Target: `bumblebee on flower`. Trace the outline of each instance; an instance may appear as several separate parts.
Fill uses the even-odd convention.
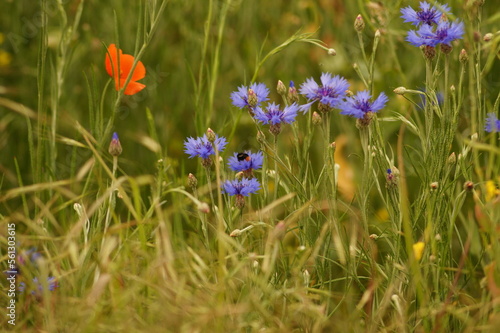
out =
[[[228,162],[228,166],[234,171],[238,172],[242,172],[244,177],[249,178],[253,178],[253,169],[261,169],[263,162],[263,155],[262,150],[256,153],[252,153],[249,151],[242,153],[234,153],[233,156],[229,157]]]

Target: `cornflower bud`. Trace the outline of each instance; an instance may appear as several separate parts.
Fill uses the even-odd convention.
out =
[[[191,173],[189,173],[188,176],[188,180],[187,182],[189,187],[193,189],[195,189],[197,186],[198,182],[196,177]]]
[[[365,26],[365,24],[363,19],[361,15],[359,14],[356,18],[354,23],[354,27],[357,32],[362,32],[364,30]]]
[[[474,186],[474,183],[471,181],[466,181],[463,186],[465,191],[466,190],[469,191],[469,192],[473,190]]]
[[[390,189],[395,188],[397,187],[399,180],[399,171],[396,167],[392,167],[394,168],[387,169],[386,180],[386,188]]]
[[[287,92],[287,90],[285,86],[281,80],[279,80],[277,86],[277,91],[279,95],[284,96]]]
[[[235,207],[241,210],[244,208],[245,204],[245,200],[243,195],[239,194],[238,193],[235,197]]]
[[[336,54],[336,50],[332,48],[329,48],[327,52],[329,56],[330,55],[331,56],[335,56]]]
[[[366,112],[363,117],[364,118],[357,118],[356,121],[356,127],[359,129],[368,127],[370,124],[375,115],[374,112]]]
[[[441,44],[441,52],[446,55],[447,55],[452,52],[452,47],[449,45],[445,44]]]
[[[198,206],[198,210],[203,213],[208,214],[210,212],[210,208],[208,204],[204,202],[201,202]]]
[[[468,54],[465,49],[462,49],[459,56],[459,61],[463,64],[467,63],[469,59]]]
[[[423,45],[422,44],[421,48],[423,52],[425,58],[429,60],[431,60],[435,57],[436,53],[435,49],[433,46]]]
[[[447,163],[448,161],[448,164],[452,165],[456,163],[456,156],[454,152],[452,152],[448,158]]]
[[[212,143],[214,143],[216,139],[216,136],[214,132],[211,128],[208,128],[206,132],[207,140]]]
[[[486,42],[492,41],[490,40],[493,38],[493,34],[491,33],[487,33],[483,36],[483,40]]]
[[[402,87],[398,87],[393,90],[393,92],[399,95],[404,95],[407,91],[407,89],[405,87],[401,86]]]
[[[243,232],[239,229],[237,229],[233,230],[230,234],[230,237],[239,237],[242,233]]]
[[[116,132],[114,132],[109,147],[108,152],[113,156],[119,156],[122,152],[123,149],[122,148],[118,135]]]
[[[312,121],[313,125],[320,125],[322,122],[322,118],[320,114],[318,112],[314,111],[312,115]]]
[[[257,106],[258,102],[258,98],[256,94],[252,89],[248,89],[248,99],[247,99],[249,106],[253,108],[253,107]]]
[[[299,97],[293,81],[290,81],[290,83],[288,93],[288,97],[289,103],[292,103],[297,102],[298,104],[299,98]]]
[[[278,124],[271,124],[269,130],[269,132],[276,136],[280,134],[281,132],[281,123],[276,123]]]

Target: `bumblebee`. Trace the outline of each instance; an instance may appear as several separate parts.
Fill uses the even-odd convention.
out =
[[[238,161],[240,161],[240,162],[245,160],[250,162],[251,158],[248,154],[244,153],[238,153],[237,156]]]

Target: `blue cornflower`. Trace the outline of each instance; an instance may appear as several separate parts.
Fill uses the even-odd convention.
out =
[[[445,4],[446,5],[437,4],[441,9],[436,8],[425,1],[420,2],[420,11],[416,11],[409,6],[401,9],[402,16],[401,16],[404,20],[404,22],[408,22],[412,24],[417,26],[421,24],[425,24],[430,26],[433,24],[438,24],[440,19],[443,14],[451,10],[449,6]]]
[[[263,163],[263,155],[262,151],[255,153],[251,153],[249,150],[244,153],[236,153],[228,159],[228,164],[230,168],[234,171],[239,172],[243,172],[245,176],[252,176],[252,170],[261,168]]]
[[[43,285],[39,282],[37,277],[36,277],[32,279],[35,288],[29,291],[33,295],[38,295],[40,296],[43,292]],[[48,290],[50,291],[54,291],[58,286],[58,284],[55,277],[49,277],[47,278],[47,282]],[[20,282],[18,288],[18,290],[22,293],[26,291],[26,285],[24,282]]]
[[[346,79],[337,75],[333,77],[330,73],[322,73],[321,78],[321,86],[316,83],[313,78],[306,79],[308,80],[300,86],[300,93],[306,96],[309,102],[299,107],[301,111],[306,112],[314,102],[318,101],[321,105],[317,107],[322,111],[328,111],[332,108],[337,107],[345,96],[349,86],[349,84]]]
[[[21,265],[25,265],[29,262],[36,264],[37,260],[43,256],[38,252],[37,253],[37,248],[33,247],[29,249],[20,253],[17,258],[19,264]]]
[[[299,99],[299,98],[296,87],[295,86],[294,81],[290,81],[288,93],[288,99],[290,103],[298,103]]]
[[[119,138],[118,134],[115,131],[112,136],[112,139],[109,146],[108,151],[112,156],[119,156],[122,152],[123,151]]]
[[[208,159],[210,155],[216,154],[214,148],[212,144],[207,138],[206,133],[203,137],[199,137],[195,139],[191,137],[188,137],[184,144],[186,154],[190,155],[189,158],[194,158],[192,157],[198,156],[204,159]],[[216,136],[215,143],[217,147],[218,151],[222,151],[227,144],[226,138]]]
[[[256,193],[260,188],[260,184],[256,178],[243,178],[240,180],[237,179],[232,181],[228,180],[222,184],[223,189],[223,193],[226,193],[232,196],[239,195],[244,196],[248,196],[253,193]]]
[[[288,124],[294,121],[300,106],[294,103],[286,107],[282,110],[280,109],[280,105],[276,105],[275,103],[270,103],[266,109],[265,113],[260,107],[256,108],[254,117],[259,121],[265,124],[271,123],[273,125],[284,123]]]
[[[235,206],[241,210],[245,205],[245,201],[244,197],[248,196],[252,193],[256,193],[260,188],[260,184],[256,178],[243,178],[240,180],[237,179],[232,181],[228,180],[222,184],[223,192],[236,197]]]
[[[488,113],[488,117],[486,118],[485,127],[485,131],[490,132],[500,132],[500,121],[494,113]]]
[[[352,116],[361,119],[365,117],[369,113],[377,112],[384,107],[388,100],[387,96],[382,92],[376,100],[372,102],[370,100],[371,96],[369,91],[360,91],[355,96],[349,97],[340,105],[341,114]]]
[[[265,112],[258,106],[254,111],[254,118],[264,124],[271,124],[269,131],[274,135],[278,135],[281,131],[281,124],[283,123],[288,124],[294,121],[299,109],[298,103],[294,103],[290,105],[285,107],[284,110],[280,110],[280,106],[274,103],[270,103],[267,107]]]
[[[464,32],[464,23],[459,21],[452,22],[441,20],[435,29],[431,26],[427,25],[422,25],[417,31],[413,30],[409,30],[406,40],[415,46],[419,47],[424,45],[434,47],[438,44],[444,44],[449,46],[452,41],[463,38]]]
[[[242,86],[238,88],[238,90],[231,93],[232,104],[237,107],[242,108],[248,107],[252,109],[259,105],[261,103],[268,100],[269,90],[264,83],[252,83],[249,88]]]

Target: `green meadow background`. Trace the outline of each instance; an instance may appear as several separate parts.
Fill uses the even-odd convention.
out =
[[[498,111],[500,83],[500,13],[496,1],[450,1],[453,17],[465,22],[465,38],[454,43],[449,59],[448,87],[444,81],[443,57],[434,63],[435,94],[462,84],[463,93],[451,102],[458,112],[450,143],[441,150],[454,157],[435,181],[445,185],[437,197],[430,194],[426,176],[434,166],[422,156],[421,139],[414,131],[401,132],[403,118],[424,120],[416,104],[423,103],[419,94],[395,95],[394,88],[425,89],[426,69],[421,50],[404,41],[409,26],[399,17],[402,6],[418,7],[418,1],[384,1],[296,0],[284,1],[202,0],[141,1],[3,0],[0,6],[0,240],[2,244],[0,268],[7,271],[7,223],[15,223],[19,253],[35,246],[44,259],[26,266],[18,279],[29,284],[33,277],[56,276],[59,286],[36,297],[18,292],[16,326],[9,325],[2,313],[2,329],[24,332],[460,332],[494,331],[499,322],[498,224],[500,220],[498,193],[500,162],[498,134],[484,133],[485,114]],[[235,152],[261,149],[256,126],[247,112],[231,105],[230,94],[240,86],[263,81],[271,90],[270,100],[284,105],[276,90],[277,81],[301,83],[326,71],[347,78],[353,92],[367,89],[355,68],[366,78],[372,75],[374,95],[385,92],[390,100],[379,115],[377,139],[371,142],[380,152],[368,169],[355,119],[331,112],[329,134],[310,124],[311,112],[297,117],[298,142],[289,126],[279,136],[278,153],[265,145],[266,169],[256,175],[271,194],[276,190],[272,170],[279,155],[281,184],[275,195],[253,194],[242,211],[232,208],[233,201],[225,195],[219,200],[214,170],[208,177],[198,158],[188,159],[182,144],[187,137],[202,136],[209,127],[229,140],[220,165],[221,180],[233,179],[225,160]],[[134,96],[118,96],[104,66],[107,45],[117,43],[125,54],[139,54],[146,68],[145,89]],[[398,152],[405,162],[406,191],[385,188],[385,169],[399,167]],[[327,172],[332,167],[324,137],[336,142],[335,161],[341,168],[335,176],[338,188],[330,192]],[[107,152],[112,132],[118,132],[123,149],[116,173],[112,171],[113,157]],[[380,34],[371,75],[361,50],[371,59],[377,29]],[[361,13],[366,26],[359,36],[354,27],[354,19]],[[411,249],[418,240],[426,244],[422,260]],[[198,178],[198,191],[193,191],[186,183],[189,172]],[[254,225],[240,237],[228,237],[232,230]],[[470,60],[462,65],[458,59],[462,48],[468,52]],[[208,203],[211,212],[205,214],[196,209],[199,202]],[[210,238],[207,245],[200,225],[207,222]],[[275,228],[279,221],[285,221],[286,236]],[[260,127],[269,142],[273,141],[265,125]],[[473,181],[474,189],[463,189],[465,181]],[[485,33],[494,33],[489,41],[482,40]],[[85,212],[80,214],[73,204],[79,204]],[[335,56],[327,54],[328,47],[336,50]],[[220,219],[226,222],[221,234]]]

